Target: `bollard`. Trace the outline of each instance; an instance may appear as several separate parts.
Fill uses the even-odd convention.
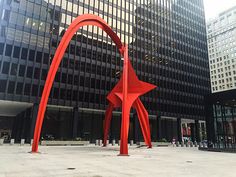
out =
[[[4,143],[4,139],[0,139],[0,145],[3,145]]]
[[[112,140],[112,146],[115,146],[115,140]]]
[[[31,146],[33,143],[33,139],[31,139],[30,144]]]
[[[181,142],[181,147],[184,147],[184,142]]]
[[[96,140],[95,142],[95,146],[98,146],[99,144],[99,140]]]
[[[25,139],[21,139],[21,141],[20,145],[23,146],[25,143]]]
[[[102,144],[102,140],[99,139],[98,142],[98,146],[101,146]]]
[[[203,147],[203,146],[201,142],[199,144],[200,149],[201,148]]]
[[[179,147],[179,141],[176,142],[176,147]]]
[[[130,140],[130,146],[133,146],[134,142],[133,140]]]
[[[196,147],[198,147],[198,145],[196,141],[194,143],[195,148]]]
[[[14,145],[15,140],[13,139],[10,140],[10,145]]]
[[[190,144],[190,147],[193,147],[193,142],[191,140]]]

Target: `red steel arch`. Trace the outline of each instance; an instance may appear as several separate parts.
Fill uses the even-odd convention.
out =
[[[120,39],[117,35],[112,29],[103,19],[98,16],[91,14],[83,14],[85,15],[78,16],[71,24],[65,33],[56,51],[51,65],[48,73],[40,103],[36,122],[34,134],[34,138],[32,148],[32,152],[38,152],[38,145],[40,137],[42,125],[48,100],[48,99],[55,77],[57,71],[66,49],[73,36],[78,30],[80,27],[90,25],[96,26],[100,28],[106,32],[111,38],[115,43],[118,48],[121,55],[124,56],[124,50],[125,48]]]

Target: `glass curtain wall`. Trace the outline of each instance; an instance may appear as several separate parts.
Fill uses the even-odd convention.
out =
[[[216,145],[215,143],[216,148],[229,149],[236,149],[236,109],[233,107],[219,105],[215,105],[213,106],[214,114],[214,123],[216,139]]]

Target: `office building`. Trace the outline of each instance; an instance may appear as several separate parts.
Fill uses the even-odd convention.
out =
[[[236,88],[236,6],[221,13],[217,18],[210,20],[207,24],[208,47],[209,51],[209,57],[211,77],[211,88],[213,93],[223,91],[225,91]]]
[[[204,95],[209,94],[210,90],[209,72],[206,29],[203,4],[203,0],[114,0],[109,1],[83,0],[0,0],[0,11],[1,17],[0,28],[0,132],[3,136],[15,138],[18,142],[22,137],[29,141],[32,137],[39,103],[49,67],[57,47],[65,31],[71,23],[78,15],[90,13],[98,15],[106,21],[124,42],[129,45],[129,56],[140,80],[157,85],[157,89],[141,97],[141,99],[149,113],[152,141],[164,139],[170,141],[174,139],[182,141],[183,135],[197,141],[201,140],[201,127],[204,133],[205,118]],[[92,141],[103,138],[102,132],[105,109],[107,105],[106,96],[119,79],[122,68],[122,61],[115,45],[102,30],[92,26],[80,28],[74,36],[70,43],[56,76],[49,100],[42,131],[42,139],[56,139],[60,140],[80,138]],[[129,138],[138,141],[143,141],[136,113],[132,110],[130,115],[131,119]],[[109,138],[119,140],[120,131],[120,110],[116,110],[113,115],[110,134]]]

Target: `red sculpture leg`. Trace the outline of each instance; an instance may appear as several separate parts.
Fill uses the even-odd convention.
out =
[[[123,87],[122,91],[123,95],[122,102],[122,118],[121,133],[120,140],[121,138],[120,149],[120,155],[128,155],[128,140],[129,122],[129,114],[132,103],[128,102],[129,101],[127,97],[128,95],[128,46],[125,46],[124,50],[123,75],[122,74],[123,80]]]
[[[140,125],[144,139],[145,142],[148,147],[151,148],[152,146],[151,141],[150,130],[148,114],[140,99],[138,98],[134,103],[134,105],[133,105],[136,110],[140,124]]]
[[[108,107],[105,114],[104,127],[104,133],[103,146],[106,146],[107,144],[107,139],[110,127],[111,120],[112,116],[112,112],[114,108],[114,105],[111,103],[109,103]]]
[[[122,104],[125,106],[121,106],[126,108],[122,110],[122,122],[121,127],[120,144],[120,155],[125,156],[129,155],[128,154],[128,137],[129,129],[130,113],[130,106],[124,103]]]

